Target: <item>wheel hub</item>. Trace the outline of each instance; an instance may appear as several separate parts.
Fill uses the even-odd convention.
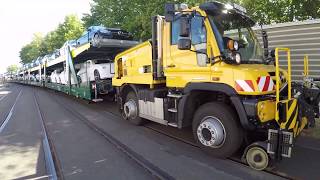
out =
[[[137,115],[137,107],[135,101],[130,99],[130,100],[125,103],[124,106],[124,111],[126,118],[129,118],[134,119]]]
[[[203,129],[202,130],[202,134],[205,140],[208,141],[209,141],[213,138],[209,129],[205,128]]]
[[[218,118],[209,116],[211,117],[206,117],[202,120],[197,129],[197,135],[200,142],[202,144],[205,146],[210,146],[208,147],[216,148],[222,146],[225,140],[226,136],[225,129],[221,122]]]
[[[252,168],[258,170],[263,170],[267,167],[269,163],[269,159],[268,155],[264,149],[258,146],[253,146],[247,151],[246,158],[248,165]]]

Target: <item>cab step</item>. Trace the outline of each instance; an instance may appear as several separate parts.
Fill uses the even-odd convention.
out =
[[[93,102],[102,102],[104,100],[100,98],[98,99],[92,99]]]
[[[177,123],[171,122],[172,123],[168,123],[168,126],[174,127],[178,127]]]
[[[176,108],[169,108],[168,111],[173,113],[177,113],[178,112]]]
[[[176,98],[177,98],[177,99],[182,97],[182,95],[180,94],[168,94],[167,97]]]

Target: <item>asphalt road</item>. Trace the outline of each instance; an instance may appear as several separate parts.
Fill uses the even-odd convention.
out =
[[[1,87],[0,91],[6,95],[0,102],[1,108],[0,145],[0,179],[16,179],[39,178],[47,178],[42,140],[43,139],[42,132],[42,128],[40,123],[40,119],[38,116],[36,106],[33,100],[33,96],[30,91],[23,87],[15,85],[11,85],[8,87]]]
[[[155,131],[149,128],[134,126],[118,117],[114,103],[88,104],[84,101],[53,91],[29,86],[10,84],[9,87],[0,86],[0,125],[4,122],[13,104],[18,100],[11,117],[0,136],[0,179],[34,177],[45,178],[49,176],[43,149],[41,129],[41,121],[37,112],[36,101],[39,105],[42,116],[56,156],[56,162],[59,166],[64,179],[156,179],[152,175],[103,137],[79,119],[80,115],[94,124],[155,166],[168,174],[174,179],[264,179],[281,179],[281,177],[263,171],[261,172],[253,170],[246,166],[230,160],[216,159],[205,154],[198,148]],[[316,145],[303,140],[304,144],[298,146],[296,156],[280,165],[277,169],[285,174],[289,174],[300,179],[319,179],[320,175],[317,171],[317,167],[320,167],[320,162],[315,158],[320,150]],[[35,163],[29,163],[29,174],[17,175],[23,170],[19,165],[23,162],[35,162],[30,160],[15,160],[26,152],[34,152],[27,158],[39,160]],[[12,144],[19,144],[21,148],[28,146],[28,150],[7,149]],[[76,111],[79,115],[76,115],[69,110]]]

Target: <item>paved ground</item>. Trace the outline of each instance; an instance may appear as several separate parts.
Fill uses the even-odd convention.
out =
[[[16,99],[18,99],[11,118],[0,135],[0,179],[47,177],[47,170],[41,140],[41,122],[37,112],[33,95],[36,94],[43,119],[47,127],[47,133],[50,138],[57,156],[57,161],[60,166],[65,179],[155,179],[135,162],[120,151],[112,144],[82,122],[78,117],[65,108],[75,110],[82,116],[98,126],[104,131],[108,133],[158,168],[166,172],[175,179],[281,179],[281,178],[266,172],[255,171],[243,165],[230,160],[216,159],[207,155],[197,148],[154,131],[148,128],[134,126],[118,117],[114,103],[87,104],[83,101],[49,90],[13,84],[8,87],[0,86],[0,125],[4,121]],[[285,161],[279,166],[278,170],[284,173],[288,173],[300,179],[319,179],[320,175],[316,167],[320,167],[319,157],[320,148],[319,144],[303,140],[295,151],[295,158]],[[20,162],[28,162],[28,169],[24,175],[18,175],[24,169],[19,166],[25,164]],[[13,143],[18,150],[10,148]],[[6,98],[1,99],[7,92]]]
[[[0,101],[1,107],[0,145],[0,179],[13,179],[20,178],[18,179],[35,178],[43,178],[47,177],[46,174],[43,150],[42,145],[42,129],[33,98],[33,94],[24,88],[14,85],[7,87],[1,87],[1,92],[6,92],[6,96]]]

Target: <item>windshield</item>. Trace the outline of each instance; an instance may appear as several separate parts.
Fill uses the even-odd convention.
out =
[[[241,54],[242,62],[245,63],[263,63],[263,52],[257,39],[254,33],[251,28],[251,22],[243,16],[239,14],[235,13],[230,13],[226,14],[222,13],[217,15],[209,15],[209,19],[211,24],[221,52],[223,56],[230,52],[226,47],[226,43],[228,39],[232,39],[238,41],[239,45],[239,51],[237,51]]]

